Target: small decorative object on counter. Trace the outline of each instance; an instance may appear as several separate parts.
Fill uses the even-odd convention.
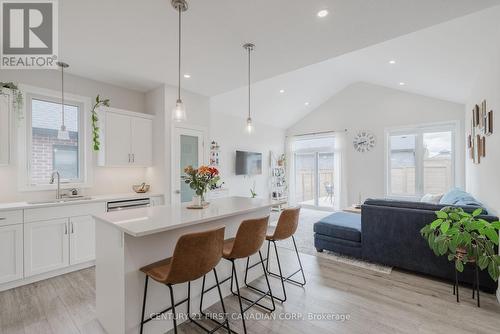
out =
[[[145,184],[147,183],[143,183],[140,185],[133,185],[133,188],[134,192],[139,193],[147,193],[150,189],[150,185]]]
[[[205,195],[208,190],[219,182],[220,178],[218,169],[214,167],[205,166],[201,166],[197,169],[195,169],[191,166],[189,166],[184,169],[185,175],[182,176],[183,181],[190,186],[190,188],[194,190],[196,195],[193,198],[193,204],[187,208],[200,209],[205,207],[209,204],[205,200]]]
[[[255,190],[256,186],[256,184],[254,180],[253,186],[254,187],[250,188],[251,197],[254,198],[258,197],[257,196],[257,194]]]

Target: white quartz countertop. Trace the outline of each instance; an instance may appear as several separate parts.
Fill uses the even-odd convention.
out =
[[[80,200],[74,200],[63,202],[29,203],[31,202],[20,202],[0,203],[0,211],[10,210],[25,209],[37,208],[50,207],[71,205],[80,204],[102,202],[107,202],[112,201],[132,199],[141,198],[149,198],[154,197],[163,196],[163,194],[153,193],[146,193],[142,194],[134,193],[125,193],[121,194],[92,195],[91,194],[90,199]]]
[[[114,225],[116,228],[134,237],[139,237],[166,231],[197,224],[208,222],[241,214],[250,213],[265,208],[269,208],[273,205],[271,201],[267,199],[250,198],[242,197],[229,197],[225,198],[217,199],[212,200],[209,206],[204,209],[188,209],[186,204],[175,206],[168,205],[111,212],[94,216],[98,221]]]

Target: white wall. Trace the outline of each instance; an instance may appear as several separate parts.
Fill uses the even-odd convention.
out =
[[[220,145],[221,149],[220,155],[221,163],[220,171],[226,188],[228,188],[231,196],[250,196],[250,188],[252,188],[255,180],[257,196],[267,198],[270,192],[270,181],[269,177],[270,171],[270,152],[280,153],[284,153],[284,148],[285,130],[269,126],[258,122],[254,123],[255,127],[255,131],[250,135],[245,132],[246,122],[246,118],[229,115],[218,112],[211,112],[210,127],[211,140],[215,140]],[[235,154],[236,150],[258,152],[263,154],[262,175],[251,176],[251,177],[235,175]]]
[[[65,78],[65,88],[66,92],[89,97],[93,100],[97,94],[111,99],[111,105],[118,108],[141,112],[147,112],[145,104],[145,94],[143,93],[68,74]],[[110,168],[96,167],[94,158],[94,181],[92,187],[85,189],[85,193],[91,195],[131,192],[131,185],[143,182],[145,175],[145,168]],[[11,150],[12,154],[10,165],[6,167],[0,167],[0,184],[2,185],[0,193],[0,202],[35,200],[54,197],[54,191],[30,192],[18,192],[18,176],[16,137],[15,133],[12,137]],[[43,70],[0,70],[0,77],[2,82],[9,81],[59,91],[61,82],[60,72]]]
[[[207,138],[209,135],[210,111],[209,98],[201,95],[182,90],[182,99],[186,106],[187,116],[187,121],[182,123],[176,123],[172,122],[171,115],[177,99],[177,88],[169,85],[165,85],[146,94],[146,105],[148,110],[155,114],[153,148],[153,167],[147,169],[147,180],[152,186],[152,191],[157,192],[161,192],[165,194],[165,202],[169,203],[171,199],[171,195],[173,190],[171,176],[171,168],[172,164],[171,155],[172,146],[171,142],[172,130],[173,126],[183,126],[188,127],[193,126],[205,128]]]
[[[493,135],[486,137],[486,157],[481,159],[481,163],[476,165],[467,156],[466,163],[466,188],[494,214],[500,215],[500,179],[499,175],[500,157],[499,151],[500,143],[500,130],[497,119],[500,115],[500,52],[497,47],[496,52],[490,53],[482,64],[480,72],[475,81],[475,84],[467,103],[465,110],[466,125],[465,130],[466,135],[470,134],[471,111],[475,104],[480,104],[484,98],[487,102],[487,110],[493,110],[494,114],[493,121],[494,119]]]
[[[385,141],[384,134],[385,128],[390,127],[449,121],[459,121],[461,125],[457,141],[463,144],[463,105],[458,104],[414,94],[366,83],[357,83],[347,87],[287,130],[287,135],[324,131],[348,129],[347,138],[347,151],[345,155],[347,199],[348,204],[357,203],[360,192],[363,200],[369,197],[383,197],[385,193]],[[377,141],[375,148],[369,153],[355,153],[352,143],[354,137],[359,130],[368,130],[375,134]],[[458,147],[459,163],[456,170],[458,186],[464,186],[463,150]]]

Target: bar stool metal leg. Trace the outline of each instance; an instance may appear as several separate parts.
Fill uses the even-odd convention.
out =
[[[234,278],[236,285],[237,293],[240,309],[243,326],[244,333],[247,334],[246,324],[244,315],[244,311],[243,307],[241,294],[239,288],[239,284],[235,267],[234,260],[231,260],[233,264],[232,266],[234,277]]]
[[[213,318],[207,314],[203,312],[203,300],[205,292],[206,292],[212,289],[205,291],[206,275],[203,278],[202,285],[202,289],[200,301],[200,314],[204,317],[216,323],[221,326],[216,328],[216,330],[225,325],[227,325],[225,327],[228,331],[228,333],[238,333],[230,329],[229,318],[227,313],[226,310],[220,286],[216,269],[214,267],[213,271],[219,296],[221,303],[222,309],[225,316],[225,321],[221,323],[221,322]]]
[[[140,333],[141,334],[143,333],[144,320],[146,301],[149,276],[146,275],[145,280],[145,284],[143,301],[142,312],[141,320]]]
[[[171,284],[167,284],[168,288],[169,288],[171,301],[172,309],[172,316],[174,329],[174,333],[177,334],[177,323],[175,305],[173,289]]]
[[[275,298],[272,293],[272,291],[267,273],[261,251],[259,251],[259,254],[260,260],[257,264],[261,264],[264,274],[268,290],[267,291],[267,292],[253,286],[248,283],[247,281],[249,265],[249,256],[247,259],[245,275],[244,282],[246,287],[258,292],[264,295],[266,295],[270,296],[272,304],[272,309],[270,309],[259,304],[259,306],[263,307],[272,312],[276,309],[274,299]]]
[[[268,271],[269,275],[270,275],[277,278],[283,278],[284,281],[287,282],[297,285],[302,287],[302,286],[306,285],[306,281],[304,272],[299,253],[296,244],[294,237],[292,235],[292,239],[294,246],[295,251],[298,261],[299,265],[299,269],[286,277],[283,277],[283,276],[280,270],[280,274],[274,273],[269,270]],[[280,263],[279,256],[277,250],[276,241],[272,241],[275,249],[275,252],[279,269],[280,269]],[[302,282],[297,281],[291,278],[299,272],[301,272],[303,280]],[[268,254],[268,262],[269,260],[269,252]]]

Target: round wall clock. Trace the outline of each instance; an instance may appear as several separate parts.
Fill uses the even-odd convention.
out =
[[[363,152],[367,152],[374,148],[376,141],[375,137],[371,132],[367,131],[359,131],[355,137],[354,136],[353,144],[356,151],[363,153]]]

